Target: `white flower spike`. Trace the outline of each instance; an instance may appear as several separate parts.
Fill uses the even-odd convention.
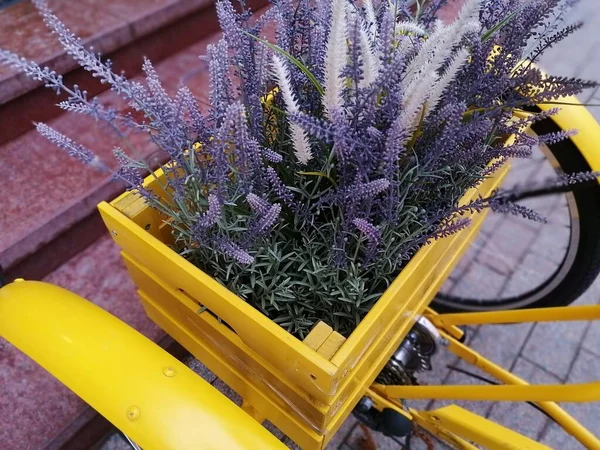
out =
[[[278,55],[273,55],[273,73],[276,79],[286,105],[286,111],[288,115],[299,112],[299,108],[295,94],[292,87],[288,70],[285,61]],[[312,153],[307,133],[297,124],[288,119],[295,154],[297,159],[301,164],[305,164],[312,159]]]
[[[324,82],[324,90],[323,103],[325,110],[326,116],[330,117],[332,109],[342,107],[342,98],[343,82],[341,75],[345,60],[347,47],[346,42],[346,4],[345,0],[332,0],[331,26],[327,44],[325,65]]]

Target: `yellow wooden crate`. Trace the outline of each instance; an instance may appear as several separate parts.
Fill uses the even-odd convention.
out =
[[[344,340],[324,324],[303,342],[296,338],[169,248],[171,233],[158,212],[148,207],[137,194],[128,191],[110,203],[103,202],[98,206],[101,214],[116,243],[121,247],[123,258],[139,292],[146,311],[151,319],[176,339],[244,398],[243,407],[259,421],[268,419],[301,446],[307,449],[324,447],[396,349],[418,316],[422,313],[467,248],[486,214],[476,214],[470,227],[454,235],[423,247],[416,254],[350,336]],[[488,194],[497,187],[507,171],[506,167],[493,178],[489,178],[464,196],[463,202]],[[164,176],[160,170],[146,180],[148,186],[156,188],[156,180]]]

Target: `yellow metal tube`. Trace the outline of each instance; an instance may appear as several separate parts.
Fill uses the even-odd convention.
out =
[[[398,385],[373,385],[373,389],[386,397],[406,399],[437,399],[487,401],[511,401],[516,402],[523,401],[542,402],[546,401],[567,402],[587,402],[600,401],[600,382],[592,382],[579,384],[559,385],[432,385],[428,386]]]
[[[0,288],[0,335],[6,339],[42,366],[142,447],[147,450],[222,449],[276,449],[286,448],[275,437],[216,389],[164,350],[118,319],[95,305],[64,289],[41,282],[19,281]]]
[[[445,314],[428,314],[427,317],[436,325],[444,327],[453,325],[486,324],[517,323],[530,322],[565,321],[588,320],[600,320],[600,305],[581,305],[577,306],[573,306],[512,310],[481,312],[472,312]]]

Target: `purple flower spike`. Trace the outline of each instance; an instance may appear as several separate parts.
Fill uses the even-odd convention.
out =
[[[355,197],[362,200],[367,199],[374,198],[374,197],[388,189],[391,183],[386,179],[379,179],[366,183],[362,183],[357,185],[349,191],[348,195]]]
[[[267,170],[267,177],[271,185],[279,197],[290,207],[294,207],[295,205],[293,194],[291,192],[283,183],[277,174],[277,172],[271,166]]]
[[[212,193],[208,195],[208,209],[199,220],[198,223],[202,228],[208,228],[216,224],[217,221],[221,215],[222,211],[222,205],[217,196]]]
[[[381,240],[381,233],[373,224],[366,220],[359,218],[355,218],[352,222],[356,227],[366,238],[370,245],[378,245]]]
[[[261,215],[265,215],[270,211],[271,205],[267,201],[252,193],[251,193],[246,196],[246,200],[252,210],[256,213]]]
[[[270,230],[273,226],[279,217],[281,210],[281,205],[277,203],[272,205],[262,219],[258,222],[257,227],[257,232],[262,234],[263,233]]]
[[[283,161],[283,157],[278,153],[272,150],[267,148],[262,148],[262,153],[265,159],[270,162],[275,163],[279,163]]]
[[[71,156],[86,164],[92,164],[98,159],[92,151],[80,144],[78,144],[71,139],[43,123],[37,123],[36,128],[38,132],[52,143],[64,150]]]
[[[254,263],[254,258],[245,251],[238,245],[234,243],[227,239],[221,239],[217,244],[218,248],[224,253],[239,263],[246,265]]]

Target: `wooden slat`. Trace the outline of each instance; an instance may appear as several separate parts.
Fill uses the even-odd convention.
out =
[[[321,355],[329,361],[335,354],[342,345],[346,339],[346,338],[336,331],[332,331],[328,337],[317,350],[317,353]]]
[[[318,352],[319,349],[328,338],[333,333],[333,329],[323,321],[319,321],[313,328],[303,341],[305,345]]]

